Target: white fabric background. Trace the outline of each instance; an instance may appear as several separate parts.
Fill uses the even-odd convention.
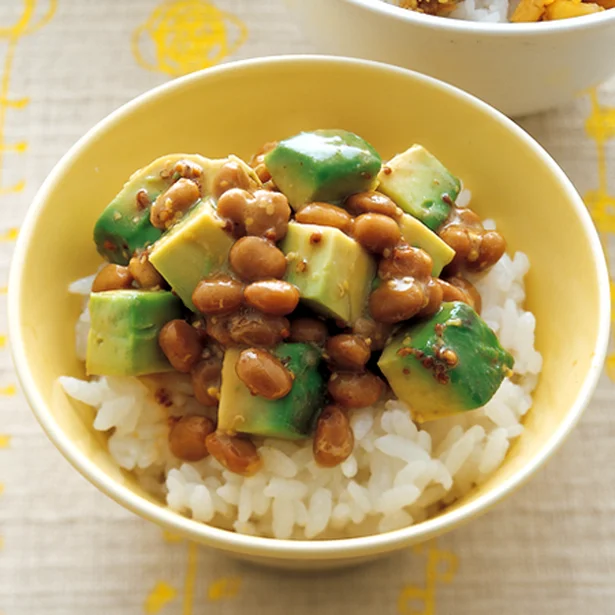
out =
[[[240,564],[212,551],[163,536],[161,530],[123,510],[79,476],[44,437],[17,388],[6,341],[6,283],[15,234],[34,193],[55,162],[79,136],[111,110],[170,76],[140,66],[131,49],[131,35],[163,1],[157,0],[21,0],[0,0],[0,377],[0,614],[5,615],[117,615],[159,613],[164,615],[321,613],[426,615],[468,613],[476,615],[577,614],[605,615],[615,613],[615,464],[613,457],[615,387],[606,375],[578,429],[544,471],[489,515],[431,544],[360,569],[336,574],[286,576]],[[562,110],[526,119],[522,123],[555,157],[584,195],[599,187],[598,150],[601,142],[606,152],[610,192],[615,198],[615,84],[614,80],[593,94],[584,95]],[[239,17],[247,27],[248,39],[232,58],[312,51],[285,12],[281,0],[215,0],[215,6]],[[50,21],[31,34],[11,35],[11,27],[31,9],[31,27],[50,10]],[[201,0],[173,0],[198,17],[211,16],[212,2]],[[599,228],[615,227],[615,200]],[[24,99],[21,105],[8,106],[2,99]],[[615,239],[605,232],[605,241],[613,250]]]

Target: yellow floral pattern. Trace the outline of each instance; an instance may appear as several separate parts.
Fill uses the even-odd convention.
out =
[[[25,188],[25,178],[14,185],[7,186],[2,183],[4,157],[6,153],[23,154],[27,151],[28,145],[25,141],[13,143],[7,143],[4,136],[7,111],[24,109],[30,102],[28,97],[14,98],[10,97],[10,86],[16,49],[20,39],[39,30],[51,20],[57,8],[57,0],[50,0],[47,11],[40,19],[36,20],[37,0],[24,0],[23,12],[17,21],[12,25],[0,27],[0,39],[4,39],[8,42],[0,84],[0,196],[20,192]],[[4,239],[16,239],[16,229],[11,229],[11,233],[3,235]]]
[[[171,76],[179,76],[201,69],[210,67],[222,61],[235,52],[247,40],[247,29],[243,22],[235,15],[221,10],[210,2],[203,0],[170,0],[157,7],[145,23],[135,30],[132,41],[133,54],[139,65],[146,69],[163,72]],[[148,44],[154,49],[149,58],[146,48]]]
[[[439,583],[446,584],[451,583],[457,572],[459,564],[457,556],[449,550],[443,550],[439,549],[435,540],[425,544],[419,545],[413,549],[414,553],[420,556],[425,566],[425,584],[421,587],[413,584],[405,586],[400,593],[397,605],[399,615],[437,615],[436,605],[437,589]]]
[[[144,611],[146,615],[156,615],[162,611],[166,605],[174,600],[177,594],[176,588],[165,582],[161,581],[154,585],[154,587],[146,599],[144,607]]]
[[[8,197],[23,191],[26,185],[26,180],[22,179],[16,183],[7,185],[4,182],[4,175],[5,159],[7,155],[14,155],[21,156],[27,152],[29,144],[25,141],[7,142],[5,136],[5,128],[9,111],[17,111],[22,110],[30,103],[30,99],[26,97],[11,97],[11,82],[13,73],[16,50],[21,39],[35,32],[44,26],[51,20],[57,9],[57,0],[49,0],[46,12],[39,18],[37,0],[24,0],[22,11],[14,23],[4,25],[0,24],[0,42],[5,41],[6,47],[0,80],[0,197]],[[19,228],[10,228],[0,232],[0,242],[14,242],[18,236]],[[16,385],[10,384],[0,388],[0,397],[13,397],[16,393]],[[11,435],[0,433],[0,449],[8,449],[11,442]],[[0,334],[0,351],[4,351],[7,343],[7,334]],[[0,481],[0,495],[4,494],[5,489],[4,484]],[[2,287],[0,294],[6,295],[6,287]],[[4,543],[4,539],[0,535],[0,549]],[[0,464],[4,468],[9,464]]]
[[[585,195],[585,201],[598,230],[601,234],[603,245],[607,245],[609,238],[615,235],[615,195],[610,194],[608,184],[607,151],[607,144],[609,140],[615,139],[615,108],[605,108],[600,103],[597,89],[590,92],[591,112],[586,123],[586,131],[589,137],[595,141],[597,157],[598,187]],[[606,370],[611,380],[615,381],[615,353],[611,352],[607,359]],[[611,285],[611,296],[615,299],[615,282],[612,278]],[[615,303],[612,309],[612,322],[615,323]]]

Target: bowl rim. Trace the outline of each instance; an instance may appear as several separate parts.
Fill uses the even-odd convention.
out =
[[[423,14],[396,6],[382,0],[337,0],[340,2],[360,8],[373,13],[421,27],[440,29],[450,32],[465,33],[486,36],[494,36],[505,35],[509,37],[536,37],[542,35],[553,35],[568,32],[591,29],[609,22],[615,22],[615,9],[610,9],[594,14],[546,22],[520,23],[501,22],[493,23],[447,18]]]
[[[9,277],[8,313],[11,350],[18,377],[27,400],[44,431],[62,454],[79,472],[104,493],[131,511],[163,527],[203,544],[244,555],[278,559],[302,560],[355,558],[392,551],[439,535],[486,511],[528,480],[558,448],[579,420],[597,384],[607,352],[610,326],[610,296],[608,271],[599,236],[584,203],[571,182],[554,160],[530,135],[501,113],[475,97],[455,87],[419,73],[377,62],[336,56],[310,55],[283,55],[237,61],[193,73],[157,86],[126,103],[101,120],[74,144],[56,164],[37,192],[23,222],[15,249]],[[599,284],[599,322],[592,360],[579,394],[571,405],[563,422],[533,459],[505,481],[471,502],[415,525],[390,532],[362,537],[325,540],[287,540],[251,536],[217,528],[191,519],[139,496],[98,468],[58,427],[28,367],[22,329],[20,302],[22,291],[21,273],[37,219],[57,181],[87,145],[126,116],[172,91],[180,90],[192,83],[220,73],[250,71],[254,66],[322,65],[323,69],[334,64],[340,66],[358,66],[403,76],[430,88],[440,90],[452,98],[471,105],[496,120],[538,156],[564,188],[579,218],[580,227],[589,239]]]

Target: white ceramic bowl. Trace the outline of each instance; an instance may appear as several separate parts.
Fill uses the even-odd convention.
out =
[[[318,52],[376,60],[415,70],[455,85],[484,100],[510,116],[519,116],[546,110],[571,100],[577,94],[601,82],[615,72],[615,9],[589,16],[558,21],[527,24],[492,24],[429,16],[396,7],[379,0],[286,0],[307,36],[316,44]]]

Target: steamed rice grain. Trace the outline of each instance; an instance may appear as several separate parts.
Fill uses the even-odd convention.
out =
[[[355,437],[354,453],[337,468],[322,468],[314,462],[311,440],[293,442],[271,439],[257,441],[264,468],[255,477],[245,478],[227,471],[211,456],[198,463],[183,463],[172,456],[167,443],[169,414],[209,413],[194,400],[189,380],[184,375],[166,374],[161,379],[105,377],[87,382],[65,376],[59,380],[69,396],[95,408],[94,429],[109,432],[108,451],[121,468],[134,472],[144,487],[156,495],[162,494],[169,508],[203,522],[246,534],[295,539],[335,538],[395,530],[424,520],[486,480],[502,464],[511,442],[523,432],[522,419],[531,407],[531,396],[542,366],[542,357],[534,348],[535,317],[521,306],[525,298],[523,278],[530,267],[526,255],[517,252],[512,259],[506,255],[486,274],[472,279],[483,300],[483,316],[515,359],[515,380],[506,379],[494,397],[484,408],[416,426],[405,403],[390,399],[352,413],[350,421]],[[83,357],[89,320],[86,310],[77,323],[78,351]],[[164,409],[156,402],[155,391],[161,385],[168,391],[172,406]],[[87,295],[92,278],[71,285],[72,292]]]

